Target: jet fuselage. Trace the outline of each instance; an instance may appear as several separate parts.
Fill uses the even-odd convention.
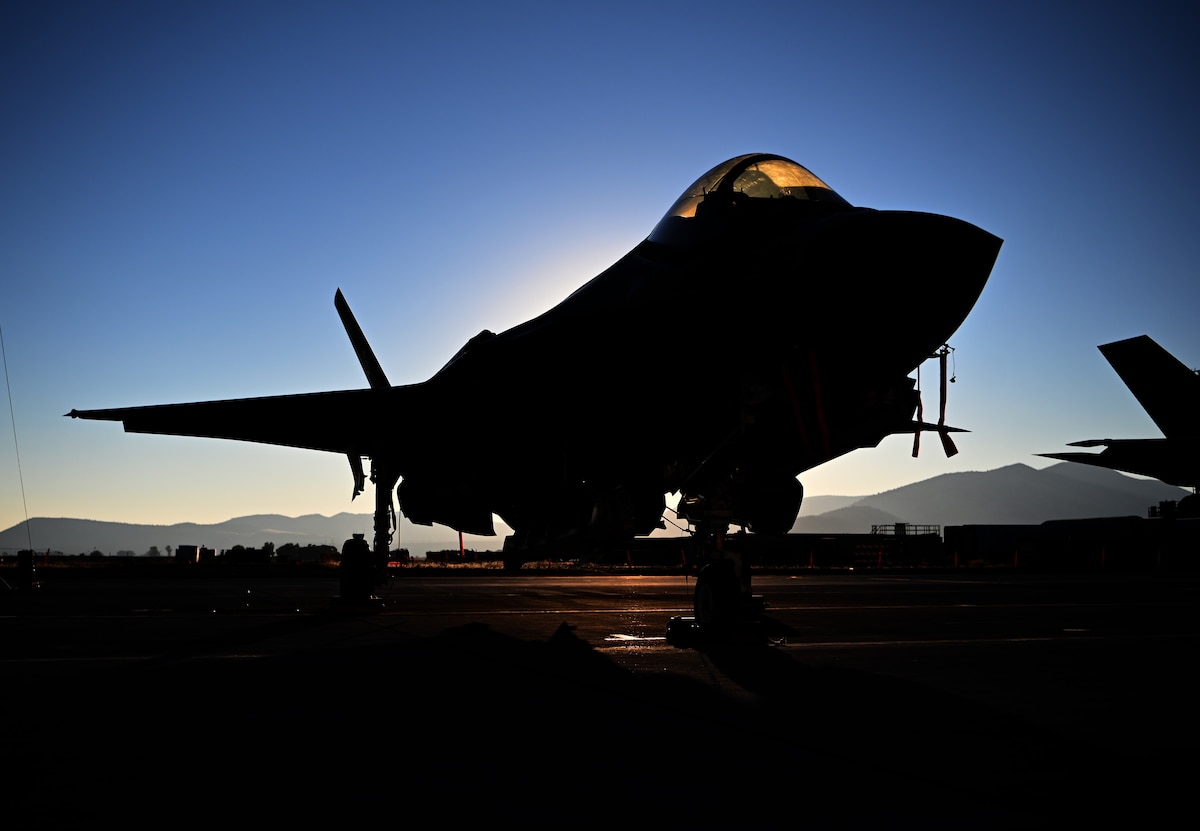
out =
[[[509,544],[519,549],[571,538],[604,542],[649,532],[660,523],[666,494],[680,494],[680,515],[690,522],[739,525],[751,531],[785,533],[794,521],[803,494],[796,475],[856,448],[875,446],[886,435],[929,428],[912,420],[919,398],[909,374],[948,341],[984,288],[1002,241],[965,221],[928,213],[881,211],[852,206],[805,168],[783,157],[750,153],[717,166],[693,183],[637,248],[546,313],[499,334],[483,331],[425,383],[391,387],[348,311],[342,314],[372,389],[70,413],[79,417],[123,421],[127,431],[218,437],[346,453],[362,486],[361,458],[370,457],[377,487],[399,483],[400,508],[414,523],[441,523],[468,533],[491,534],[494,514],[515,529]]]

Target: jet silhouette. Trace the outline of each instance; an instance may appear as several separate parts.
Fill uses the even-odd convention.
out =
[[[376,489],[374,553],[386,555],[394,522],[391,493],[395,484],[400,511],[416,524],[442,524],[468,534],[494,534],[493,515],[514,529],[504,545],[506,564],[513,567],[546,553],[591,552],[661,528],[668,494],[679,494],[678,515],[693,531],[704,566],[696,582],[696,618],[713,625],[752,605],[747,564],[725,536],[731,526],[759,534],[785,534],[793,525],[804,493],[797,474],[856,449],[875,446],[887,435],[935,430],[954,453],[943,416],[935,425],[916,418],[921,395],[910,373],[941,350],[970,312],[989,276],[1003,241],[965,221],[941,215],[854,207],[806,168],[780,155],[746,154],[713,167],[686,190],[641,244],[550,310],[509,330],[477,334],[425,383],[392,387],[339,290],[334,301],[369,383],[365,389],[116,409],[72,410],[70,417],[122,421],[126,431],[253,441],[340,453],[349,457],[357,495],[365,487],[364,458]]]
[[[1098,346],[1101,352],[1163,434],[1162,438],[1130,439],[1094,439],[1068,443],[1074,447],[1104,447],[1100,453],[1067,452],[1039,454],[1044,457],[1102,467],[1151,477],[1170,484],[1195,490],[1200,484],[1200,423],[1196,420],[1200,411],[1200,377],[1148,336],[1142,335]],[[1184,499],[1190,516],[1199,513],[1193,495]]]

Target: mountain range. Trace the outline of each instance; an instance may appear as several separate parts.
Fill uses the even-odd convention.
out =
[[[963,472],[946,474],[870,496],[856,497],[818,496],[804,499],[799,517],[791,530],[795,533],[868,533],[872,526],[904,522],[914,525],[1033,525],[1052,520],[1120,516],[1147,516],[1148,510],[1162,502],[1182,500],[1190,491],[1150,479],[1136,478],[1109,469],[1063,462],[1040,470],[1018,463],[985,472]]]
[[[804,499],[793,533],[869,533],[872,526],[905,522],[912,525],[1039,524],[1047,520],[1136,515],[1145,517],[1150,507],[1169,500],[1181,500],[1189,491],[1154,480],[1135,478],[1111,470],[1066,462],[1041,469],[1015,464],[985,472],[950,473],[870,496],[814,496]],[[356,532],[372,539],[373,515],[342,513],[333,516],[309,515],[294,518],[280,515],[244,516],[216,524],[143,525],[68,518],[33,518],[0,532],[0,553],[12,554],[21,549],[48,550],[70,554],[131,552],[140,556],[155,547],[165,556],[168,546],[197,545],[220,551],[239,545],[256,549],[269,542],[278,548],[290,542],[300,545],[332,545],[339,549]],[[414,556],[458,547],[458,535],[449,528],[416,526],[403,520],[392,547],[408,549]],[[472,550],[497,550],[502,546],[504,529],[496,537],[465,537],[464,546]]]
[[[343,513],[332,516],[314,514],[294,517],[273,514],[244,516],[213,524],[181,523],[169,525],[145,525],[70,518],[32,518],[28,524],[21,523],[0,533],[0,552],[11,554],[17,550],[30,548],[30,536],[34,551],[52,550],[68,554],[99,552],[108,555],[123,553],[146,554],[153,547],[166,556],[168,546],[193,545],[210,548],[218,552],[240,546],[259,549],[269,542],[277,549],[289,543],[300,545],[331,545],[340,550],[344,542],[357,532],[370,541],[373,537],[373,514]],[[400,531],[393,539],[393,548],[406,548],[413,554],[458,547],[458,534],[449,528],[416,526],[402,519]],[[503,536],[491,537],[470,537],[463,541],[466,547],[478,550],[493,550],[501,547]]]

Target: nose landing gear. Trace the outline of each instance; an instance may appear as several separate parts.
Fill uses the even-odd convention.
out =
[[[695,646],[732,637],[739,639],[748,635],[754,638],[761,627],[761,614],[765,606],[763,597],[751,594],[750,568],[743,551],[726,546],[727,525],[711,529],[698,529],[696,541],[696,561],[700,566],[693,594],[693,616],[672,617],[668,624],[667,641],[678,647]]]

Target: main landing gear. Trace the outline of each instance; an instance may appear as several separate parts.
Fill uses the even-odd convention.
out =
[[[391,499],[392,490],[400,478],[388,466],[371,461],[371,481],[375,487],[374,532],[373,546],[368,546],[362,534],[356,534],[343,545],[340,569],[340,594],[338,601],[341,605],[356,609],[374,607],[379,602],[374,593],[375,588],[386,582],[392,532],[396,519]],[[351,465],[355,475],[355,497],[361,492],[365,483],[360,459],[351,456]]]
[[[672,617],[668,624],[667,642],[679,647],[696,646],[724,640],[760,637],[761,615],[765,605],[762,597],[751,593],[750,567],[745,554],[736,543],[729,544],[726,525],[712,527],[698,527],[694,542],[694,560],[699,568],[693,595],[693,616]]]

